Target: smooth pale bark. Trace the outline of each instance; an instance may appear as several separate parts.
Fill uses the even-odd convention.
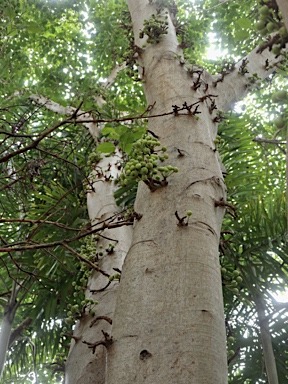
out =
[[[0,338],[0,380],[2,375],[7,353],[9,346],[10,337],[12,333],[12,326],[14,319],[17,307],[17,303],[15,301],[14,305],[13,303],[6,306],[4,310],[4,315],[1,323]]]
[[[225,77],[223,82],[218,82],[212,93],[216,92],[218,95],[216,102],[219,111],[226,111],[232,108],[234,104],[248,94],[249,92],[255,85],[249,86],[249,78],[255,74],[257,74],[259,81],[265,79],[272,73],[277,70],[277,66],[281,58],[275,58],[275,55],[267,49],[260,53],[257,47],[235,65],[235,69]],[[243,59],[247,61],[246,67],[248,72],[243,75],[238,73],[243,65]],[[213,76],[214,82],[220,76]]]
[[[65,384],[104,384],[106,379],[107,352],[104,346],[98,346],[94,355],[83,341],[94,342],[104,339],[102,331],[111,333],[111,325],[103,319],[98,321],[91,327],[92,317],[88,315],[78,321],[73,333],[73,337],[65,369]],[[121,159],[121,154],[117,152],[113,156],[105,157],[96,165],[95,170],[90,175],[95,181],[93,185],[95,192],[91,191],[87,194],[87,205],[89,217],[93,224],[108,219],[121,209],[115,205],[114,193],[117,187],[113,181],[105,181],[118,179],[119,171],[118,166]],[[99,262],[99,268],[112,275],[117,272],[112,268],[122,269],[123,262],[131,243],[132,231],[131,226],[124,226],[115,229],[103,231],[101,235],[117,240],[117,243],[103,238],[98,243],[105,250],[110,242],[116,245],[114,253],[104,256]],[[99,302],[95,309],[95,317],[102,316],[113,319],[116,298],[119,282],[112,282],[106,290],[93,295],[89,290],[100,290],[108,284],[108,278],[98,273],[92,273],[85,296]],[[30,95],[31,99],[46,108],[59,114],[68,115],[75,113],[75,107],[64,107],[50,99],[40,95]],[[83,123],[93,137],[96,141],[100,130],[97,122]],[[117,73],[127,65],[123,64],[114,68],[103,87],[108,88],[115,80]],[[81,120],[93,121],[93,116],[80,110],[77,114]],[[100,96],[96,99],[99,106],[105,102]]]
[[[107,352],[105,347],[101,345],[96,348],[96,353],[92,355],[92,351],[83,341],[92,343],[104,339],[102,331],[111,334],[111,324],[104,319],[98,320],[91,328],[92,316],[88,315],[78,321],[73,334],[77,341],[73,340],[71,346],[65,370],[65,382],[71,384],[105,384],[107,357]],[[96,180],[94,184],[95,192],[88,193],[87,198],[87,203],[90,220],[94,223],[108,219],[118,211],[113,194],[116,187],[113,182],[105,181],[104,176],[96,177],[94,172],[94,179]],[[117,240],[117,243],[103,238],[97,244],[103,246],[104,253],[109,243],[115,244],[115,251],[111,254],[106,255],[100,260],[98,264],[101,269],[113,276],[116,272],[113,268],[117,268],[121,270],[124,259],[130,246],[132,230],[131,226],[125,226],[119,228],[103,231],[101,235]],[[89,280],[88,287],[86,291],[86,297],[97,301],[100,303],[94,308],[96,313],[95,317],[102,316],[113,319],[116,298],[119,282],[112,282],[109,287],[102,292],[95,294],[91,294],[90,290],[99,290],[106,286],[108,282],[108,278],[99,273],[94,273]],[[97,164],[97,170],[102,169],[106,177],[110,175],[116,177],[119,172],[115,163],[119,162],[119,157],[115,156],[105,158]]]
[[[277,3],[282,15],[286,28],[288,29],[288,1],[286,0],[276,0]]]
[[[288,205],[288,126],[287,124],[286,133],[286,221],[287,225],[286,232],[286,243],[288,240]]]
[[[257,294],[254,298],[256,306],[258,317],[260,329],[262,344],[263,351],[265,363],[266,372],[268,379],[268,384],[279,384],[276,364],[274,353],[271,336],[269,328],[269,322],[267,317],[265,314],[265,304],[263,299]]]
[[[14,341],[18,339],[23,331],[32,323],[33,319],[29,318],[26,318],[23,322],[18,325],[12,332],[9,339],[9,349],[14,342]]]
[[[226,200],[226,191],[214,142],[217,131],[215,121],[216,111],[210,111],[213,99],[219,109],[226,110],[247,92],[248,77],[259,72],[262,78],[270,73],[264,68],[267,52],[257,56],[258,64],[254,62],[249,63],[251,70],[250,75],[240,75],[237,70],[213,87],[214,78],[204,71],[201,77],[201,86],[196,90],[192,89],[199,75],[191,75],[175,56],[181,54],[172,24],[169,18],[169,34],[158,44],[149,46],[137,56],[140,66],[145,69],[143,75],[145,93],[149,105],[156,103],[151,113],[158,114],[171,111],[173,104],[181,107],[185,101],[189,105],[201,100],[199,120],[189,114],[150,119],[148,128],[158,136],[161,144],[168,148],[169,159],[168,163],[179,168],[179,173],[170,177],[168,186],[152,192],[140,182],[135,207],[136,212],[143,215],[140,221],[135,223],[131,248],[125,260],[113,324],[113,337],[115,341],[109,350],[107,384],[135,383],[158,384],[226,384],[228,379],[227,372],[226,343],[218,249],[219,239],[224,209],[215,203]],[[128,0],[135,37],[135,44],[141,47],[143,41],[138,38],[144,19],[149,19],[156,11],[153,5],[139,0]],[[191,209],[193,213],[188,226],[178,226],[175,211],[182,217]],[[263,64],[258,63],[260,56]],[[232,75],[235,83],[231,82]],[[269,53],[269,58],[274,59]]]
[[[179,168],[179,173],[169,179],[169,185],[152,193],[145,185],[140,184],[134,210],[144,216],[134,226],[132,245],[125,260],[113,326],[113,336],[115,341],[109,351],[107,384],[132,383],[222,384],[227,383],[226,343],[218,248],[221,225],[224,212],[223,207],[215,207],[215,200],[226,200],[225,187],[213,141],[216,135],[216,128],[208,109],[210,102],[206,99],[199,107],[201,113],[199,121],[193,115],[171,116],[150,120],[148,129],[155,133],[168,149],[169,158],[168,163]],[[185,101],[189,105],[196,102],[205,95],[204,87],[196,91],[192,89],[193,79],[174,56],[180,53],[176,36],[172,31],[158,46],[151,46],[138,58],[145,71],[145,91],[148,104],[156,103],[152,113],[156,114],[171,111],[174,104],[181,107]],[[137,31],[142,28],[143,20],[148,19],[155,9],[144,1],[128,1],[137,43]],[[178,226],[175,211],[184,216],[187,210],[192,210],[193,214],[188,226]],[[180,157],[178,149],[185,155]]]

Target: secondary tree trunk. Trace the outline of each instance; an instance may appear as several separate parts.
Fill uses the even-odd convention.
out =
[[[93,318],[88,314],[77,323],[73,335],[75,337],[72,342],[65,370],[65,382],[71,384],[101,384],[105,383],[107,359],[107,355],[106,348],[102,345],[98,346],[94,355],[83,341],[92,343],[104,339],[102,331],[109,333],[111,332],[111,324],[106,320],[113,319],[117,292],[119,282],[113,282],[103,291],[95,294],[91,294],[90,290],[99,290],[106,286],[109,281],[108,278],[95,271],[89,280],[88,287],[86,291],[86,298],[92,298],[100,303],[94,308],[96,314]],[[100,173],[98,178],[94,172],[95,183],[94,184],[95,192],[91,192],[87,194],[87,203],[89,215],[92,223],[96,223],[103,220],[108,219],[116,213],[120,208],[116,206],[113,194],[115,190],[115,186],[113,182],[109,181],[105,181],[105,177],[109,179],[109,175],[113,178],[117,177],[118,170],[115,164],[119,161],[119,157],[114,157],[106,157],[97,164],[97,168]],[[121,269],[125,257],[129,248],[131,241],[132,228],[128,225],[114,229],[106,230],[101,233],[103,237],[97,242],[98,251],[103,250],[104,256],[98,263],[99,267],[107,273],[112,275],[116,273],[113,268]],[[109,243],[115,244],[115,250],[110,254],[106,254],[105,249],[109,248]],[[117,240],[117,243],[106,239],[105,236]],[[92,321],[98,317],[100,318],[92,325]]]
[[[279,383],[278,379],[277,368],[274,353],[271,335],[270,332],[268,319],[265,313],[265,304],[264,300],[257,293],[254,297],[255,302],[257,311],[261,337],[265,366],[269,384],[277,384]]]
[[[2,375],[7,353],[9,347],[10,337],[12,333],[12,326],[14,319],[17,307],[18,307],[16,302],[12,303],[9,303],[4,309],[4,315],[1,323],[0,338],[0,381]]]

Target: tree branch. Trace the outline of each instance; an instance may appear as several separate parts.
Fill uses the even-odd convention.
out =
[[[223,81],[217,83],[215,93],[217,91],[221,96],[217,103],[218,110],[226,111],[232,108],[233,104],[243,98],[248,93],[250,80],[249,80],[255,73],[260,81],[266,78],[275,71],[279,62],[279,57],[277,60],[274,54],[266,48],[262,53],[258,52],[259,47],[257,47],[247,56],[236,64],[234,70],[226,76],[224,77]],[[246,73],[242,70],[244,64],[245,66]],[[216,82],[218,77],[213,76]],[[268,62],[269,67],[266,66]]]
[[[2,218],[1,220],[0,218],[0,223],[7,223],[7,222],[11,223],[16,222],[20,223],[33,224],[47,224],[56,226],[63,229],[74,231],[79,231],[79,229],[69,227],[61,223],[45,220],[40,220],[22,219],[13,219],[15,218],[10,219]]]
[[[51,133],[60,127],[66,124],[73,122],[77,114],[78,110],[79,109],[76,109],[72,116],[50,128],[43,133],[36,139],[33,142],[26,146],[6,155],[1,158],[0,159],[0,163],[2,163],[6,162],[11,158],[28,151],[31,149],[36,148],[39,143],[46,137]]]
[[[256,137],[256,138],[252,140],[255,142],[265,143],[274,144],[286,144],[285,141],[275,139],[271,139],[261,138]]]
[[[62,242],[63,247],[64,247],[68,250],[80,260],[80,261],[85,263],[89,265],[92,269],[97,271],[103,275],[109,278],[110,276],[109,274],[104,271],[99,267],[93,263],[89,260],[84,257],[77,252],[66,244],[65,242]]]
[[[9,340],[9,344],[8,348],[10,348],[14,341],[18,338],[25,328],[29,326],[31,324],[32,320],[32,318],[26,318],[18,327],[13,330],[10,336]]]
[[[64,107],[61,104],[57,103],[50,99],[41,95],[32,94],[28,97],[38,104],[55,113],[68,116],[72,114],[75,118],[80,116],[85,119],[90,120],[89,123],[83,124],[89,131],[91,135],[95,138],[99,133],[97,122],[94,118],[92,114],[70,106]]]
[[[99,228],[93,229],[91,230],[74,237],[62,240],[63,241],[57,241],[49,243],[39,244],[27,245],[19,246],[11,244],[12,245],[8,245],[5,247],[0,247],[0,252],[12,252],[29,250],[44,249],[59,246],[63,246],[68,244],[66,243],[69,243],[74,242],[92,234],[96,233],[105,229],[109,229],[116,228],[126,225],[133,225],[133,222],[125,220],[119,222],[107,224],[105,223]]]
[[[48,98],[38,94],[33,94],[29,96],[30,101],[31,100],[51,111],[59,114],[68,116],[75,113],[77,109],[77,114],[78,118],[81,114],[81,118],[88,121],[82,123],[89,131],[93,138],[97,137],[100,131],[98,125],[98,121],[94,119],[92,113],[79,110],[77,108],[69,106],[65,107],[55,102]],[[120,71],[127,67],[126,62],[119,65],[115,65],[111,73],[106,80],[102,86],[103,89],[107,89],[114,83],[117,76]],[[101,95],[95,98],[96,103],[101,106],[106,102]]]

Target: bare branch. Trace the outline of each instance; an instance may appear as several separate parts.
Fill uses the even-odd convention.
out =
[[[0,252],[12,252],[30,250],[43,249],[50,248],[58,246],[63,246],[68,244],[69,243],[74,242],[92,234],[96,233],[105,229],[109,229],[116,228],[126,225],[133,225],[133,222],[125,220],[124,221],[120,221],[115,223],[105,224],[105,223],[99,228],[88,231],[72,238],[65,239],[61,241],[57,241],[49,243],[18,246],[14,244],[11,244],[5,247],[0,247]]]
[[[281,140],[272,139],[260,138],[256,137],[256,138],[252,140],[255,142],[265,143],[274,144],[286,144],[286,142]]]
[[[47,130],[41,135],[31,143],[25,147],[19,149],[0,158],[0,163],[3,163],[8,161],[9,159],[14,157],[20,154],[28,151],[34,148],[36,148],[39,143],[46,137],[51,133],[63,125],[71,123],[71,122],[74,118],[74,116],[71,116],[71,117],[63,121],[52,127]]]
[[[83,262],[89,265],[92,269],[97,271],[105,276],[109,278],[110,276],[109,274],[104,271],[99,267],[93,263],[92,262],[81,255],[66,244],[63,241],[62,245],[74,255],[82,262]]]
[[[77,231],[78,233],[79,229],[77,228],[72,228],[65,225],[61,223],[51,221],[47,220],[40,220],[22,219],[13,219],[15,218],[10,219],[2,218],[1,220],[0,218],[0,223],[10,223],[14,222],[32,224],[44,224],[53,225],[63,229],[74,231]]]

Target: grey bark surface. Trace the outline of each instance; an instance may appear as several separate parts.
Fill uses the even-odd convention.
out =
[[[87,313],[85,317],[79,320],[73,332],[74,339],[72,341],[65,369],[65,383],[70,384],[102,384],[106,383],[106,377],[107,355],[106,347],[102,345],[98,345],[94,354],[83,341],[93,343],[104,339],[102,331],[111,334],[111,324],[102,318],[98,320],[92,326],[92,321],[97,317],[106,317],[113,320],[116,298],[119,282],[112,282],[109,287],[102,292],[92,294],[89,290],[99,290],[106,286],[108,282],[108,278],[95,271],[89,280],[88,287],[86,291],[86,297],[95,299],[99,304],[94,307],[96,314],[93,318]],[[120,209],[116,205],[113,194],[115,190],[115,186],[113,182],[104,181],[106,176],[112,175],[116,177],[118,171],[115,164],[119,159],[117,156],[103,159],[98,165],[103,171],[104,175],[99,177],[94,176],[95,180],[94,186],[96,191],[88,193],[87,198],[87,203],[89,215],[92,222],[102,221],[109,218],[116,213]],[[106,272],[112,275],[116,273],[112,268],[117,268],[121,270],[123,262],[129,248],[132,230],[131,226],[125,226],[119,228],[103,231],[101,235],[118,240],[117,244],[113,253],[104,256],[98,263],[99,267]],[[99,242],[105,250],[111,241],[103,239]]]
[[[265,313],[265,304],[262,298],[258,295],[255,296],[255,301],[260,329],[262,345],[264,358],[265,362],[265,366],[269,384],[279,384],[278,377],[277,368],[275,359],[273,347],[272,340],[269,327],[269,321]]]
[[[215,200],[225,200],[225,187],[213,141],[216,135],[216,130],[207,100],[200,105],[201,116],[198,122],[193,115],[170,116],[150,120],[148,128],[158,136],[161,143],[168,148],[169,159],[168,163],[179,168],[179,173],[169,179],[169,185],[152,193],[145,185],[140,184],[136,200],[135,211],[144,216],[134,225],[132,245],[125,260],[113,325],[114,342],[109,350],[107,384],[123,383],[176,384],[196,383],[223,384],[227,382],[226,344],[218,249],[220,230],[224,211],[223,207],[215,207]],[[192,90],[193,79],[173,56],[180,53],[173,26],[158,46],[149,46],[138,60],[145,69],[145,91],[148,104],[155,104],[151,114],[163,113],[172,110],[172,105],[192,104],[205,95],[203,90]],[[147,1],[128,1],[137,43],[137,32],[142,26],[144,18],[148,19],[155,10]],[[183,217],[190,208],[193,214],[188,226],[178,226],[175,211]],[[180,157],[178,149],[185,155]]]
[[[221,226],[225,208],[215,203],[226,200],[226,192],[218,153],[214,143],[217,132],[216,112],[220,110],[226,111],[248,91],[249,76],[255,73],[261,78],[268,76],[274,69],[267,70],[266,59],[272,65],[277,61],[268,49],[259,55],[256,48],[248,57],[248,74],[238,74],[242,60],[236,66],[234,70],[215,86],[216,77],[204,71],[201,76],[201,85],[196,91],[192,88],[199,74],[189,72],[174,56],[182,55],[170,17],[169,32],[159,44],[149,45],[136,57],[143,71],[144,88],[148,105],[154,105],[151,111],[153,115],[170,112],[174,104],[181,108],[185,102],[189,105],[196,103],[201,114],[194,116],[186,111],[155,119],[149,119],[149,130],[156,134],[169,155],[168,164],[179,167],[179,172],[170,177],[168,186],[152,192],[140,182],[134,211],[144,216],[134,224],[132,245],[125,260],[119,291],[115,285],[93,299],[98,299],[97,314],[113,317],[112,333],[113,343],[107,350],[101,346],[97,347],[95,356],[81,341],[86,340],[91,342],[103,339],[102,330],[111,333],[111,326],[102,320],[90,329],[90,318],[82,319],[75,329],[74,336],[79,336],[79,341],[72,343],[67,365],[66,383],[121,384],[131,383],[162,384],[226,384],[228,379],[227,370],[226,341],[218,248]],[[145,39],[139,39],[139,32],[143,27],[143,21],[156,13],[155,6],[141,0],[127,0],[132,19],[136,46],[141,47]],[[114,210],[112,200],[106,199],[107,193],[97,183],[95,196],[89,196],[88,205],[90,217],[95,218]],[[90,281],[92,289],[100,289],[108,281],[102,275],[94,274]],[[188,226],[179,226],[175,214],[176,210],[181,218],[185,216],[188,209],[193,211]],[[120,266],[129,246],[127,240],[130,235],[114,234],[119,243],[126,240],[122,255],[118,260]],[[117,266],[116,260],[104,258],[101,268],[107,270]],[[211,110],[213,100],[218,110]],[[114,315],[116,296],[117,300],[116,310]]]
[[[287,0],[276,0],[277,3],[282,15],[284,22],[285,25],[288,30],[288,4]]]
[[[215,87],[215,78],[203,71],[200,87],[194,90],[193,86],[199,74],[192,74],[174,57],[181,54],[173,25],[169,19],[169,32],[159,44],[149,45],[137,57],[141,67],[145,69],[143,76],[145,93],[148,105],[154,105],[151,114],[159,114],[171,111],[173,104],[181,107],[185,102],[189,105],[199,102],[199,121],[192,114],[169,116],[149,120],[148,129],[158,136],[161,144],[168,148],[169,159],[167,163],[179,167],[179,172],[171,177],[168,185],[152,193],[144,184],[140,183],[135,205],[136,212],[144,216],[134,226],[132,244],[124,263],[123,272],[118,295],[112,331],[114,342],[109,351],[107,378],[109,384],[139,383],[154,384],[226,384],[228,379],[222,291],[218,251],[219,239],[224,210],[215,203],[226,200],[226,190],[214,141],[217,131],[215,111],[211,111],[212,101],[216,102],[218,109],[226,110],[247,92],[248,76],[239,74],[236,68],[228,80]],[[139,0],[128,0],[135,37],[135,44],[141,47],[143,43],[138,36],[144,21],[156,13],[153,5]],[[256,50],[251,53],[250,74],[258,73],[262,79],[270,73],[265,68],[265,59],[275,59],[268,51],[257,57]],[[188,209],[193,212],[188,226],[177,226],[175,212],[184,217]],[[259,65],[259,57],[264,62]]]
[[[4,314],[1,322],[0,339],[0,381],[2,375],[6,359],[6,357],[9,346],[10,337],[12,333],[12,326],[14,319],[17,307],[18,307],[16,300],[13,304],[13,298],[12,300],[4,309]]]

